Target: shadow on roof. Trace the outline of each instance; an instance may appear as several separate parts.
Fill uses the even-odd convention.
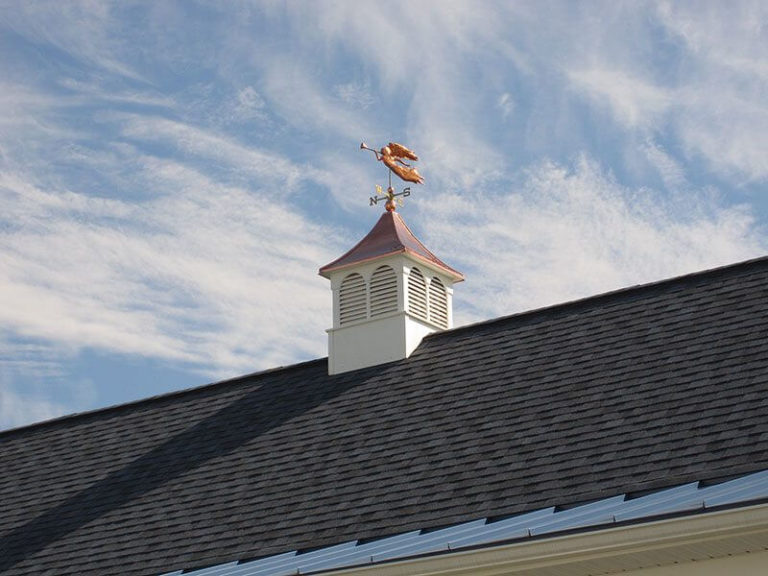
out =
[[[256,388],[237,395],[235,399],[180,433],[164,441],[138,458],[61,502],[30,521],[12,530],[0,539],[0,574],[44,549],[53,543],[93,521],[133,501],[215,458],[228,454],[261,435],[351,389],[361,381],[350,378],[323,379],[322,385],[311,386],[311,392],[298,398],[293,387],[269,386],[255,384]],[[300,372],[299,378],[312,379],[314,372]],[[128,435],[124,442],[132,442]]]

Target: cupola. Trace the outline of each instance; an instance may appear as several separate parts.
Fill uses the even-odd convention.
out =
[[[329,352],[329,374],[336,374],[406,358],[412,353],[427,334],[452,327],[452,304],[453,284],[464,279],[462,274],[442,262],[417,239],[396,211],[390,187],[386,211],[367,235],[347,253],[321,268],[319,273],[330,280],[333,300],[333,327],[328,330]]]

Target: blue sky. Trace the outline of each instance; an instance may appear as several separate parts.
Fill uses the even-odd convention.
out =
[[[351,247],[375,222],[382,207],[369,208],[366,200],[387,177],[382,165],[358,148],[362,139],[376,148],[393,139],[417,151],[426,184],[416,187],[401,213],[422,242],[468,278],[455,289],[455,322],[460,325],[768,254],[768,5],[764,2],[287,2],[185,2],[1,2],[0,14],[0,428],[8,428],[326,355],[326,330],[331,324],[331,291],[316,270]]]

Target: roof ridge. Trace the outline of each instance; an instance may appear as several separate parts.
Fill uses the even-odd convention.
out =
[[[278,371],[288,371],[307,367],[314,363],[322,363],[327,362],[327,356],[304,361],[285,366],[279,366],[216,381],[162,393],[122,403],[114,404],[103,407],[66,414],[45,420],[6,429],[0,431],[0,439],[16,433],[26,432],[30,429],[50,425],[59,424],[65,421],[128,408],[147,403],[155,402],[172,397],[201,393],[206,390],[214,387],[228,385],[235,385],[244,380],[252,378],[261,378]]]
[[[572,308],[576,309],[601,300],[610,300],[631,293],[638,293],[666,286],[687,282],[699,278],[724,274],[740,268],[748,269],[753,266],[768,264],[768,255],[701,271],[687,273],[674,277],[622,288],[595,295],[476,322],[428,334],[424,340],[433,340],[500,323],[526,319],[547,313],[556,313]],[[305,368],[315,363],[327,362],[327,356],[313,359],[285,366],[279,366],[200,385],[155,395],[127,402],[65,415],[0,431],[0,439],[35,428],[58,424],[70,420],[107,412],[115,411],[176,396],[198,393],[220,385],[233,385],[245,379],[262,377],[277,372]]]
[[[668,278],[611,290],[598,294],[518,312],[486,320],[479,321],[428,334],[424,339],[435,339],[445,335],[518,319],[524,319],[528,317],[549,312],[557,312],[571,308],[578,308],[599,300],[610,300],[629,293],[648,291],[662,287],[691,281],[697,278],[720,275],[741,267],[746,268],[762,264],[768,264],[768,255],[699,271],[691,272]]]

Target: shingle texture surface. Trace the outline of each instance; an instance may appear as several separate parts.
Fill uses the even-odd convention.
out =
[[[180,393],[2,433],[0,443],[0,574],[146,575],[462,522],[482,517],[507,515],[554,505],[568,505],[627,492],[652,490],[698,480],[715,480],[768,468],[768,258],[432,335],[407,360],[329,377],[324,359]]]

